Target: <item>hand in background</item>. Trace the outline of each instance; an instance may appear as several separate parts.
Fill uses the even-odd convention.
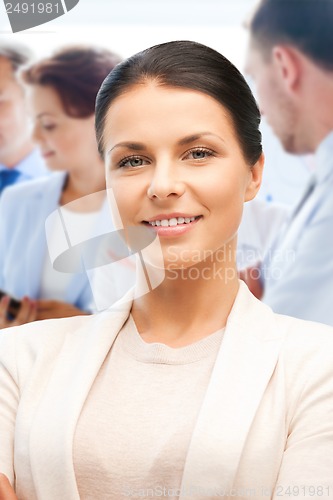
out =
[[[13,320],[8,320],[8,310],[10,299],[8,296],[4,296],[0,301],[0,329],[14,326],[18,326],[30,322],[35,321],[37,312],[36,307],[36,301],[32,300],[27,297],[24,297],[21,302],[21,306],[16,316]]]
[[[5,475],[0,473],[0,500],[18,500],[14,490],[11,485],[9,481]]]
[[[80,309],[68,303],[54,300],[43,300],[41,299],[36,301],[37,303],[37,315],[36,319],[39,320],[55,318],[69,317],[73,316],[89,314],[87,312]]]

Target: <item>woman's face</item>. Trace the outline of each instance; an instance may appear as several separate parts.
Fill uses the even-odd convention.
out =
[[[32,85],[29,90],[30,105],[34,121],[34,126],[33,137],[40,147],[41,153],[48,167],[53,170],[64,170],[68,171],[79,169],[93,158],[97,157],[97,145],[94,130],[94,115],[87,118],[74,118],[66,114],[59,96],[56,91],[50,86]]]
[[[225,108],[210,96],[200,92],[184,89],[164,87],[149,83],[144,85],[137,85],[116,99],[111,105],[107,113],[104,137],[108,187],[112,188],[115,200],[124,226],[146,226],[157,233],[162,249],[166,267],[187,267],[222,248],[227,243],[235,243],[237,230],[240,223],[244,201],[252,199],[259,188],[261,179],[262,159],[251,169],[244,159],[232,122]]]

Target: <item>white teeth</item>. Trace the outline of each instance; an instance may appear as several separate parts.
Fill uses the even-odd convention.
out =
[[[155,226],[160,226],[165,227],[176,226],[179,224],[187,224],[194,221],[196,217],[185,217],[187,218],[182,217],[178,217],[178,218],[165,219],[161,220],[157,220],[149,222],[150,225]]]

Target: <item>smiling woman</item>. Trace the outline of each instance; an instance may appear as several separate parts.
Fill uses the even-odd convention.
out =
[[[260,141],[258,108],[241,74],[223,56],[209,48],[193,42],[172,42],[150,48],[119,64],[105,80],[97,98],[96,125],[100,151],[105,161],[109,199],[117,226],[129,232],[131,228],[152,232],[155,240],[141,252],[137,287],[110,310],[96,316],[52,320],[11,330],[0,336],[0,469],[15,487],[18,498],[85,500],[92,498],[118,500],[128,496],[207,499],[286,498],[296,493],[307,499],[333,494],[332,470],[333,410],[333,333],[329,327],[277,315],[251,295],[245,285],[238,281],[235,261],[236,237],[244,202],[254,197],[260,185],[263,160]],[[147,283],[147,278],[162,267],[165,277],[158,287]],[[154,258],[160,249],[163,263]]]
[[[197,254],[198,250],[214,252],[222,246],[235,249],[237,228],[240,222],[244,200],[252,199],[260,185],[262,165],[259,146],[259,160],[253,166],[245,159],[234,128],[233,122],[226,108],[210,96],[198,91],[169,87],[152,81],[144,85],[137,85],[115,100],[110,107],[106,118],[104,140],[106,147],[107,182],[113,191],[124,226],[140,224],[150,225],[156,232],[164,252],[165,267],[168,268],[168,247],[171,243],[179,251],[179,266],[183,267],[181,254],[191,248]],[[127,201],[129,195],[133,202],[129,205]],[[140,118],[140,128],[136,127]],[[229,267],[232,262],[225,262]],[[160,121],[162,126],[156,126]]]
[[[159,45],[158,56],[153,48],[145,52],[145,57],[135,56],[112,72],[98,96],[96,125],[100,151],[105,157],[108,170],[107,182],[112,188],[124,225],[150,224],[157,233],[164,252],[165,267],[168,271],[167,259],[168,245],[173,244],[173,253],[178,246],[181,268],[181,254],[190,244],[197,258],[198,250],[215,252],[218,247],[226,248],[225,266],[237,282],[234,260],[227,259],[236,249],[236,234],[240,221],[244,202],[253,198],[260,186],[263,161],[259,128],[260,118],[258,109],[246,82],[234,66],[217,52],[211,51],[207,57],[208,49],[200,45],[190,46],[178,43]],[[127,195],[138,202],[128,206]],[[175,245],[169,239],[184,235]],[[182,50],[182,58],[175,59],[176,50]],[[240,99],[247,104],[240,108]],[[173,258],[172,269],[176,265]]]

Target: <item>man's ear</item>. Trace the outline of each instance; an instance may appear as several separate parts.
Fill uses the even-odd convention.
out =
[[[262,181],[262,177],[265,158],[263,152],[260,157],[256,163],[251,167],[248,184],[246,189],[244,202],[249,201],[253,199],[257,194],[260,188]]]
[[[277,73],[280,77],[281,81],[285,84],[287,90],[292,91],[296,88],[299,82],[300,77],[301,73],[301,59],[297,50],[291,47],[287,46],[278,45],[273,47],[272,52],[272,61]]]

